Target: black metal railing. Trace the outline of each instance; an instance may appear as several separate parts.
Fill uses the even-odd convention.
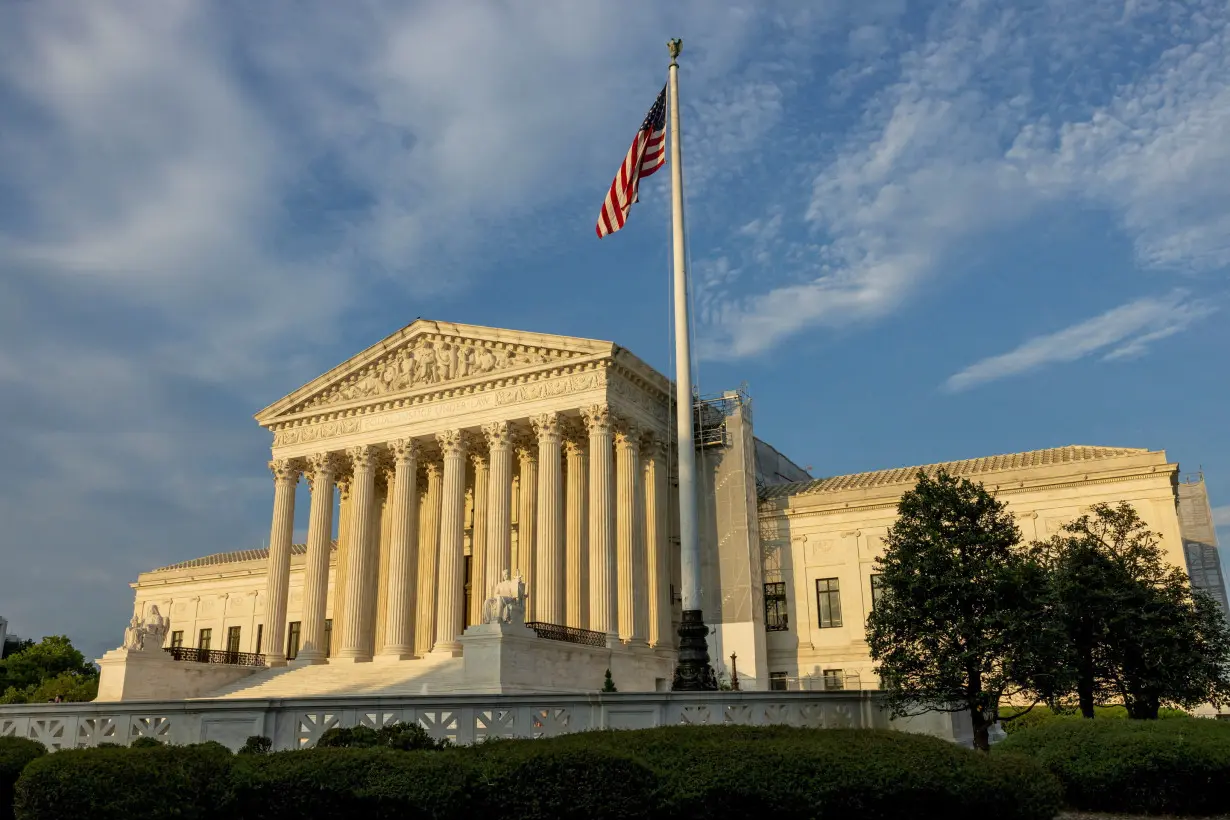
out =
[[[222,650],[203,649],[192,647],[168,647],[163,650],[170,654],[174,660],[179,661],[246,666],[265,666],[265,656],[262,654],[226,651]]]
[[[526,626],[534,631],[538,637],[546,639],[598,647],[606,647],[606,633],[543,622],[526,622]]]

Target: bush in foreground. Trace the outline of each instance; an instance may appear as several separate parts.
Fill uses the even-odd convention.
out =
[[[0,737],[0,820],[9,820],[13,817],[12,808],[14,793],[14,786],[25,767],[34,760],[46,754],[46,749],[41,743],[23,738],[13,737]]]
[[[17,783],[14,807],[17,818],[89,818],[93,820],[130,820],[134,818],[220,818],[231,799],[232,754],[219,743],[207,743],[178,747],[127,748],[121,747],[67,750],[41,757],[28,764]]]
[[[1072,808],[1091,811],[1186,814],[1209,814],[1230,812],[1230,794],[1224,786],[1230,779],[1230,727],[1215,720],[1194,719],[1149,721],[1059,719],[1013,734],[997,745],[995,752],[1025,754],[1055,774],[1063,785],[1065,802]]]
[[[1009,735],[1057,720],[1080,720],[1084,719],[1079,712],[1056,712],[1045,706],[1036,706],[1026,711],[1025,707],[1011,707],[1001,708],[1000,713],[1003,718],[1013,718],[1000,723],[1005,732]],[[1126,720],[1128,716],[1126,708],[1120,705],[1094,706],[1095,719]],[[1170,708],[1160,708],[1159,719],[1196,719],[1183,710]],[[1013,717],[1023,712],[1020,717]]]

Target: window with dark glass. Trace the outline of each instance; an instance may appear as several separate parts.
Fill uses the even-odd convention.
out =
[[[180,631],[174,631],[171,633],[170,644],[171,647],[178,648],[183,646],[183,637],[184,633],[181,629]]]
[[[254,654],[260,654],[262,649],[263,635],[263,624],[258,624],[256,627],[256,633],[254,649]]]
[[[292,660],[296,658],[300,648],[301,628],[301,622],[291,622],[288,624],[287,647],[286,656],[287,660]]]
[[[871,603],[873,611],[882,594],[882,574],[872,574],[870,577]]]
[[[835,578],[824,578],[816,580],[817,602],[820,628],[834,628],[842,626],[839,579]]]
[[[212,633],[212,629],[206,628],[199,631],[198,648],[202,650],[209,650],[211,645]]]
[[[464,602],[463,617],[465,626],[471,625],[470,616],[472,601],[472,556],[464,556]]]
[[[230,626],[227,632],[227,653],[239,654],[240,649],[240,645],[241,627],[237,626]]]
[[[828,669],[822,671],[823,686],[825,690],[835,690],[844,688],[844,674],[842,669]]]
[[[764,584],[765,612],[766,631],[788,631],[788,620],[785,582],[769,582]]]
[[[787,672],[770,672],[770,691],[785,691],[787,688]]]
[[[331,656],[332,630],[332,619],[326,619],[324,623],[324,629],[323,640],[326,658]]]

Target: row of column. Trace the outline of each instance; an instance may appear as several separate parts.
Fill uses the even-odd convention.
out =
[[[379,464],[375,445],[348,448],[349,473],[343,475],[341,454],[319,453],[300,465],[281,459],[270,463],[276,482],[267,582],[267,660],[272,665],[284,663],[286,616],[296,483],[301,469],[312,490],[304,581],[300,660],[323,662],[334,488],[342,492],[333,628],[336,662],[369,660],[377,648],[381,657],[407,659],[433,652],[457,654],[464,624],[466,463],[472,460],[475,475],[471,540],[471,621],[477,622],[483,600],[505,570],[521,571],[528,585],[527,619],[605,632],[635,646],[669,644],[671,631],[667,521],[667,466],[661,445],[601,405],[583,409],[584,432],[568,426],[559,412],[530,418],[533,437],[518,439],[507,421],[483,426],[481,439],[458,429],[435,434],[441,458],[421,465],[420,445],[408,438],[387,443],[393,464]],[[511,567],[511,517],[514,453],[519,464],[518,567]],[[375,479],[380,468],[387,473],[387,507],[382,527]]]

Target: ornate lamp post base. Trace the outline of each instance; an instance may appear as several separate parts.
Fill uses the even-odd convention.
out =
[[[672,687],[673,691],[716,691],[718,687],[716,676],[710,663],[706,638],[710,629],[704,624],[701,610],[685,610],[682,614],[682,621],[679,628],[680,644],[679,654]]]

